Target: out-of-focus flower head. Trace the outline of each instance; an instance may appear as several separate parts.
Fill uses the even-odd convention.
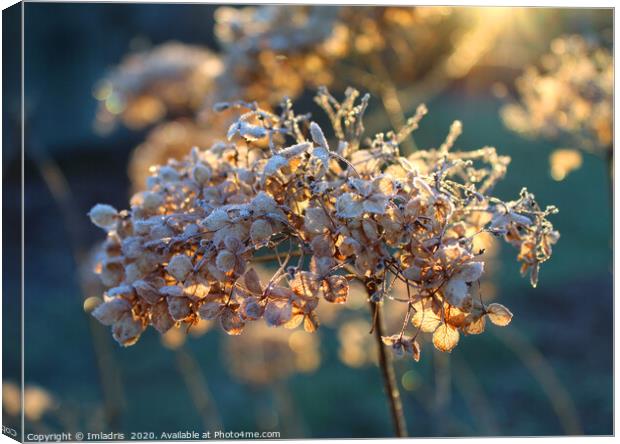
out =
[[[502,111],[502,116],[506,125],[513,130],[527,136],[536,137],[540,136],[569,143],[571,147],[596,152],[603,152],[612,149],[613,127],[612,111],[613,103],[613,57],[609,49],[594,41],[578,35],[570,35],[560,37],[552,41],[550,52],[542,57],[538,66],[529,66],[515,84],[519,94],[519,103],[507,104]],[[573,155],[571,164],[575,164],[576,160]]]
[[[219,56],[202,47],[187,45],[175,42],[170,42],[145,51],[130,54],[101,81],[95,89],[94,95],[100,102],[95,128],[103,132],[111,130],[118,119],[130,128],[141,128],[158,121],[167,116],[179,116],[191,114],[202,105],[205,96],[213,87],[213,80],[222,72],[223,66]]]
[[[52,395],[45,389],[37,385],[30,384],[25,386],[23,395],[24,405],[23,413],[26,419],[30,421],[37,422],[49,411],[56,407],[56,401]],[[2,385],[3,398],[2,400],[3,410],[8,414],[12,416],[18,416],[21,411],[22,393],[18,385],[10,381],[5,381]]]
[[[455,8],[441,7],[342,7],[338,26],[345,37],[348,62],[370,72],[375,72],[377,67],[372,65],[378,63],[383,65],[393,81],[398,85],[409,84],[414,80],[419,79],[450,56],[456,49],[456,42],[476,21],[468,18]]]
[[[504,177],[510,159],[487,147],[472,151],[456,151],[452,149],[463,128],[455,121],[440,148],[417,151],[406,158],[400,155],[399,146],[418,126],[427,109],[422,105],[401,129],[367,138],[362,121],[370,98],[349,87],[340,102],[322,87],[314,99],[329,117],[332,140],[308,114],[297,114],[288,100],[283,101],[278,115],[243,101],[220,104],[215,108],[245,110],[227,131],[227,142],[218,143],[205,150],[194,148],[189,155],[153,169],[145,190],[132,197],[129,210],[118,211],[109,205],[96,204],[89,213],[92,222],[107,232],[98,273],[107,290],[102,304],[91,312],[101,323],[111,326],[114,338],[123,346],[134,344],[149,324],[163,334],[177,325],[191,326],[202,320],[217,320],[228,334],[238,336],[250,325],[262,319],[268,326],[315,332],[321,323],[316,310],[320,303],[345,304],[349,299],[349,281],[356,280],[364,286],[369,303],[399,306],[402,321],[395,333],[382,339],[397,354],[419,358],[420,349],[417,337],[420,332],[433,333],[433,343],[439,350],[450,351],[457,345],[460,335],[482,333],[487,316],[495,325],[508,325],[513,315],[499,303],[486,304],[474,285],[484,274],[485,263],[473,240],[482,233],[491,233],[516,247],[523,274],[529,273],[532,286],[537,284],[540,264],[549,259],[558,234],[546,218],[557,211],[555,207],[541,208],[525,188],[516,200],[505,202],[491,195],[494,185]],[[278,266],[267,280],[261,279],[254,266],[264,252],[273,256]],[[405,286],[404,295],[395,296],[391,290],[398,280]]]
[[[208,122],[203,125],[192,119],[179,119],[174,121],[162,123],[151,130],[146,139],[132,152],[128,168],[128,172],[134,192],[145,190],[147,178],[151,175],[150,169],[167,163],[169,159],[180,160],[189,153],[193,146],[208,147],[222,139],[226,139],[222,135],[230,122],[217,114],[212,114]]]
[[[330,67],[343,50],[339,35],[334,29],[340,8],[321,6],[287,6],[276,5],[240,8],[222,7],[216,11],[216,35],[224,47],[226,68],[218,80],[218,100],[238,98],[257,101],[264,106],[277,104],[284,95],[295,99],[305,88],[331,83],[332,75]]]
[[[232,374],[241,381],[254,385],[269,385],[276,381],[285,379],[295,373],[308,373],[314,371],[320,363],[319,341],[317,335],[312,335],[303,331],[293,331],[282,329],[271,328],[263,324],[253,323],[247,326],[247,331],[239,337],[229,337],[225,344],[225,355]]]

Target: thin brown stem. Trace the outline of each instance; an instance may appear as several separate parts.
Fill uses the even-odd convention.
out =
[[[370,302],[372,316],[375,323],[373,329],[377,344],[379,355],[379,362],[384,382],[384,386],[387,397],[394,426],[396,436],[401,437],[407,437],[408,435],[400,394],[397,384],[391,355],[387,353],[381,337],[385,335],[385,327],[383,321],[380,304],[374,302]]]

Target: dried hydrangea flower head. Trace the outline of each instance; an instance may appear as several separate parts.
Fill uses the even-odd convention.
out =
[[[345,37],[348,62],[365,69],[369,72],[375,72],[376,68],[372,63],[379,63],[389,67],[390,78],[398,85],[410,85],[413,79],[419,79],[451,56],[458,46],[455,44],[476,21],[454,8],[440,7],[342,7],[338,25]]]
[[[99,276],[108,289],[104,301],[92,314],[104,324],[111,326],[115,339],[125,346],[135,343],[148,324],[163,333],[177,324],[190,326],[201,319],[216,320],[229,335],[240,335],[247,323],[262,321],[273,327],[298,328],[313,332],[320,326],[316,310],[319,303],[346,304],[351,280],[362,282],[372,304],[399,304],[403,327],[383,339],[398,354],[419,357],[418,333],[430,332],[436,347],[447,352],[457,344],[460,334],[481,333],[486,317],[496,324],[505,325],[513,315],[500,304],[486,305],[474,285],[484,273],[484,264],[473,247],[476,236],[487,231],[516,246],[523,273],[530,273],[532,284],[536,285],[540,264],[548,259],[558,235],[546,217],[556,211],[554,207],[541,208],[525,188],[515,201],[504,202],[490,195],[493,187],[505,174],[509,160],[491,148],[460,152],[451,149],[462,128],[456,122],[440,147],[401,157],[398,145],[416,128],[427,110],[422,105],[402,129],[366,138],[362,119],[370,98],[348,88],[341,103],[322,87],[315,98],[331,122],[330,137],[308,114],[296,115],[289,101],[284,101],[279,115],[263,110],[254,103],[238,102],[218,105],[218,109],[238,108],[246,110],[229,129],[226,143],[218,143],[205,150],[195,149],[185,158],[154,168],[146,190],[132,197],[129,210],[117,211],[107,205],[96,205],[90,214],[94,223],[108,232]],[[267,281],[260,279],[252,265],[271,254],[279,266]],[[395,297],[390,291],[397,279],[406,285],[406,297]]]
[[[224,49],[226,69],[218,79],[218,97],[235,97],[254,100],[265,106],[279,103],[282,97],[298,97],[305,88],[331,83],[333,79],[330,67],[343,51],[340,35],[333,31],[340,8],[321,6],[286,6],[279,5],[237,8],[225,7],[218,8],[215,14],[216,23],[215,32]]]
[[[557,38],[551,44],[551,51],[542,57],[539,66],[530,66],[517,81],[516,85],[521,102],[505,106],[502,111],[502,116],[507,126],[515,131],[528,136],[540,136],[568,142],[572,147],[597,152],[604,152],[612,149],[613,131],[612,109],[613,103],[613,58],[610,49],[578,35],[570,35]]]
[[[209,120],[208,124],[199,123],[193,119],[185,118],[159,124],[150,131],[145,141],[135,148],[131,155],[128,168],[128,174],[131,181],[133,192],[144,190],[152,166],[166,164],[169,159],[180,160],[188,154],[193,146],[210,146],[221,139],[225,139],[223,133],[230,123],[226,118],[218,118],[218,114],[213,114]]]
[[[220,78],[221,87],[229,97],[251,98],[262,104],[275,103],[283,96],[298,97],[305,88],[331,84],[337,79],[338,73],[349,72],[365,87],[375,89],[377,82],[385,82],[383,78],[375,78],[378,69],[383,74],[383,65],[390,65],[389,80],[399,84],[410,84],[413,78],[419,78],[440,65],[447,64],[449,58],[462,58],[455,53],[463,49],[454,43],[478,23],[475,17],[470,17],[452,8],[438,7],[380,7],[284,6],[280,5],[238,8],[222,7],[216,11],[216,35],[225,49],[226,71]],[[476,58],[470,48],[468,58]]]
[[[149,50],[130,54],[97,86],[95,96],[100,102],[96,124],[101,131],[109,131],[120,117],[124,124],[132,128],[140,128],[158,121],[168,115],[187,115],[200,107],[208,91],[212,90],[214,78],[222,71],[223,66],[218,56],[205,48],[173,42],[169,42]]]

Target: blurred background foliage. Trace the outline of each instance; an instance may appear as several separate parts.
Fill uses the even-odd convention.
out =
[[[364,303],[321,315],[326,321],[315,336],[257,328],[239,338],[231,338],[206,323],[187,336],[178,330],[161,337],[149,329],[138,344],[126,350],[116,345],[104,327],[91,322],[84,299],[99,295],[99,287],[79,273],[88,267],[88,249],[103,237],[84,214],[100,200],[125,209],[132,185],[126,171],[130,154],[146,137],[150,129],[130,130],[121,126],[106,135],[95,131],[96,83],[128,53],[173,40],[221,51],[214,35],[214,5],[89,4],[26,4],[26,60],[25,305],[26,421],[28,431],[76,431],[170,432],[180,430],[280,430],[283,438],[391,436],[392,432],[372,342],[368,340],[369,317]],[[612,28],[612,10],[574,9],[462,8],[477,19],[480,35],[460,57],[469,67],[463,75],[440,79],[420,88],[415,77],[399,79],[399,96],[406,116],[424,99],[430,112],[414,135],[419,147],[438,146],[454,119],[462,120],[464,129],[456,149],[467,149],[490,145],[513,158],[508,175],[496,191],[500,198],[512,198],[526,184],[543,204],[554,203],[561,209],[553,222],[562,235],[552,260],[544,265],[537,290],[520,278],[514,252],[505,246],[498,250],[484,294],[495,295],[516,314],[511,325],[502,331],[490,325],[488,334],[465,340],[451,355],[436,354],[427,342],[420,363],[405,360],[395,363],[411,436],[612,434],[612,211],[605,158],[584,152],[581,167],[558,182],[550,174],[549,155],[560,146],[553,140],[525,139],[507,129],[499,116],[525,66],[536,62],[556,36],[577,33],[609,39]],[[4,187],[19,192],[18,114],[3,124],[12,142],[4,157]],[[4,393],[5,416],[14,413],[15,386],[7,382]],[[5,238],[5,262],[19,252],[19,238]],[[378,115],[372,124],[376,130],[388,128],[390,115]],[[5,208],[7,224],[19,224],[18,208]],[[308,89],[298,100],[317,115]],[[17,374],[17,363],[4,362],[5,375]],[[393,53],[384,65],[407,64]],[[380,97],[372,97],[370,111],[383,108]],[[4,104],[15,110],[18,102],[9,96]],[[422,62],[434,65],[432,50]],[[17,295],[19,280],[8,282]],[[491,39],[485,26],[494,30]]]

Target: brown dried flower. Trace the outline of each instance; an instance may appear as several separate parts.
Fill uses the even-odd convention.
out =
[[[576,148],[597,152],[611,150],[613,137],[613,57],[611,51],[602,45],[578,35],[566,35],[553,40],[551,44],[551,51],[543,56],[538,66],[529,66],[515,84],[520,95],[520,103],[507,104],[502,111],[502,116],[507,126],[513,130],[528,136],[541,136],[554,139],[566,140]]]
[[[460,335],[482,333],[486,315],[497,325],[507,325],[512,315],[498,303],[487,306],[471,287],[485,272],[480,252],[473,249],[475,239],[484,232],[503,238],[517,248],[523,274],[529,271],[532,284],[536,286],[540,264],[550,258],[552,246],[559,237],[546,217],[556,212],[554,207],[541,208],[524,188],[518,199],[506,203],[490,195],[492,188],[505,174],[509,160],[491,148],[462,152],[451,150],[461,129],[459,124],[453,125],[441,148],[415,152],[406,158],[399,154],[399,144],[417,127],[426,110],[422,106],[401,130],[364,139],[363,115],[370,99],[349,88],[341,103],[322,88],[315,99],[329,117],[335,138],[328,140],[320,126],[305,115],[295,114],[289,101],[283,101],[281,114],[270,113],[254,103],[237,102],[219,105],[220,109],[246,109],[228,132],[228,142],[217,143],[205,150],[194,148],[188,156],[154,168],[145,190],[132,197],[130,210],[119,211],[97,204],[90,213],[94,222],[108,232],[99,272],[108,290],[93,315],[111,328],[118,343],[131,346],[149,324],[162,333],[178,324],[192,325],[202,320],[217,320],[228,335],[240,335],[247,324],[262,319],[271,327],[298,328],[314,333],[321,323],[315,309],[323,302],[340,304],[348,302],[350,280],[361,281],[373,303],[402,305],[402,329],[383,339],[398,354],[419,358],[418,332],[433,333],[433,342],[440,350],[449,351],[458,343]],[[265,253],[275,256],[279,269],[264,283],[252,267]],[[406,297],[395,297],[391,290],[397,280],[406,287]]]

